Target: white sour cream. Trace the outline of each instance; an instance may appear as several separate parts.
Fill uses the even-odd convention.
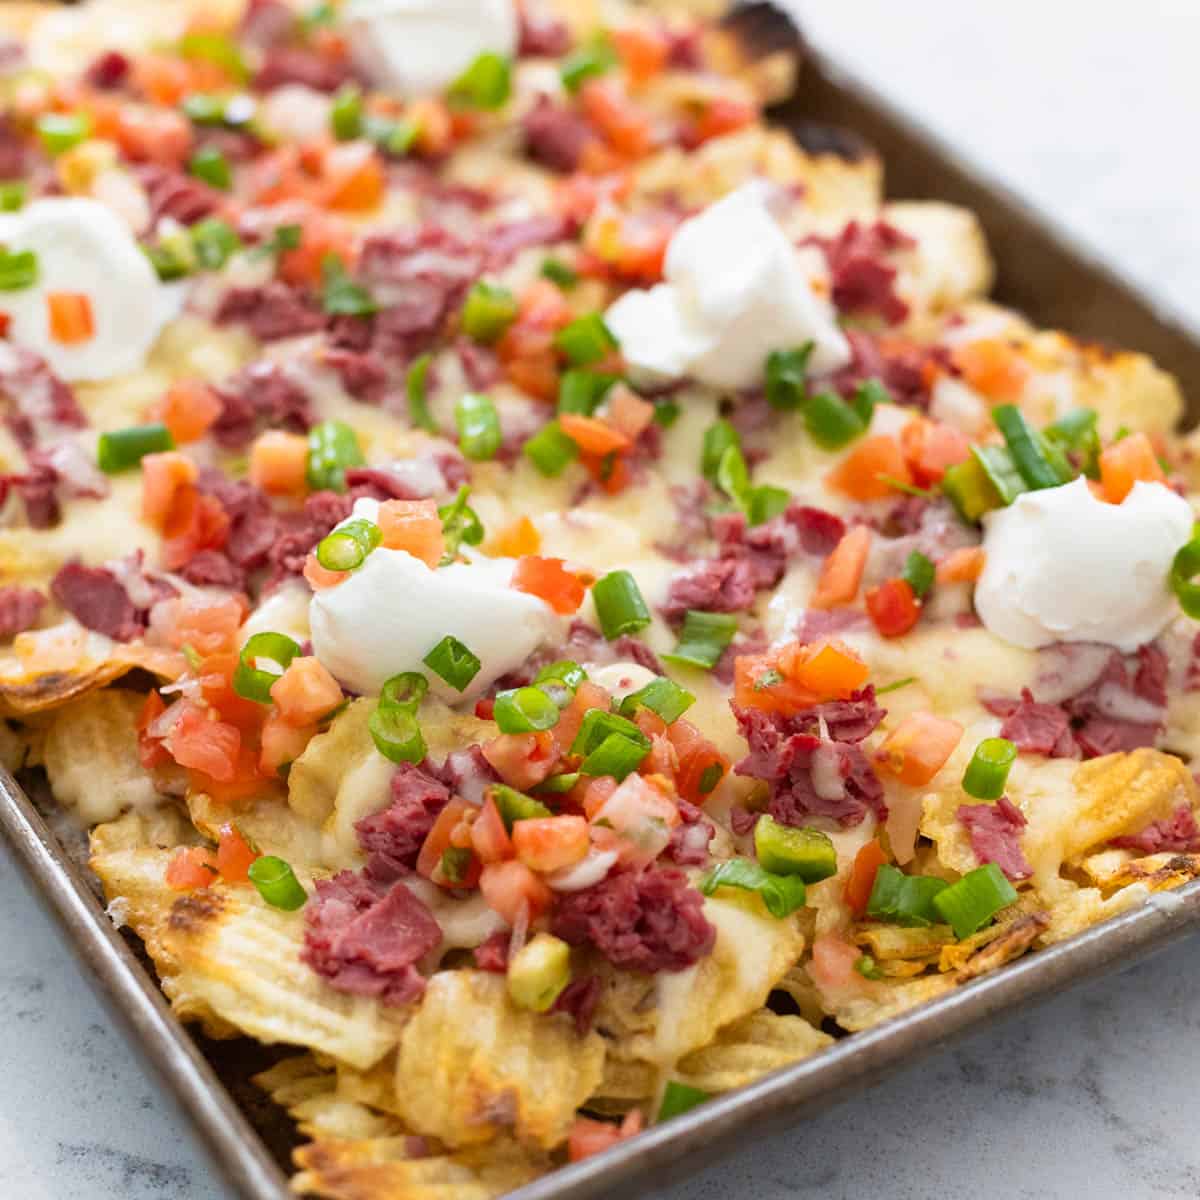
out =
[[[985,516],[986,564],[974,594],[977,612],[989,632],[1016,646],[1034,649],[1058,642],[1100,642],[1130,652],[1155,638],[1178,611],[1167,579],[1175,552],[1190,539],[1194,520],[1190,504],[1162,484],[1139,482],[1119,506],[1095,498],[1083,477],[1060,487],[1025,493],[1010,506]]]
[[[49,198],[36,200],[18,212],[0,216],[0,241],[10,253],[32,251],[37,257],[37,280],[32,286],[17,291],[0,291],[0,313],[9,318],[8,339],[42,356],[57,376],[69,382],[106,380],[139,370],[163,326],[178,314],[182,297],[178,289],[164,287],[126,225],[108,206],[94,200],[77,198]],[[52,337],[47,296],[55,292],[83,294],[89,301],[95,333],[86,340],[65,345]]]
[[[831,304],[817,295],[799,253],[766,208],[764,185],[753,183],[743,186],[682,225],[671,240],[664,263],[665,282],[647,291],[631,290],[610,306],[605,318],[629,363],[645,371],[665,377],[687,376],[717,388],[746,389],[762,382],[768,355],[775,350],[794,349],[811,340],[815,344],[809,367],[816,373],[832,372],[850,361],[850,347],[835,322]]]
[[[316,656],[344,685],[362,694],[376,695],[389,678],[406,670],[425,673],[434,694],[451,703],[476,698],[498,678],[520,667],[541,644],[563,637],[565,623],[540,599],[509,587],[515,563],[513,559],[478,559],[434,569],[406,552],[379,547],[344,583],[314,593],[309,607],[311,635]],[[422,664],[425,655],[447,635],[457,638],[479,658],[482,668],[464,692],[457,692]],[[377,501],[359,500],[353,516],[374,520],[378,510]]]
[[[512,0],[349,0],[342,10],[342,24],[354,59],[361,70],[379,87],[411,96],[440,92],[455,81],[482,52],[490,51],[511,57],[515,53],[518,36],[517,16]]]

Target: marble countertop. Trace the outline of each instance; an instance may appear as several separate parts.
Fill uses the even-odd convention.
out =
[[[972,1195],[1039,1198],[1194,1197],[1200,1194],[1200,1143],[1195,1136],[1194,1093],[1200,1025],[1200,941],[1193,940],[1131,970],[1099,981],[977,1035],[787,1133],[743,1151],[682,1185],[655,1194],[658,1200],[807,1197],[826,1200],[879,1194],[897,1200],[958,1193],[968,1179]],[[1008,0],[1004,5],[946,4],[944,0],[791,0],[821,39],[869,71],[878,84],[976,160],[1047,208],[1133,275],[1200,321],[1200,161],[1182,136],[1182,113],[1197,111],[1200,89],[1193,56],[1200,37],[1200,7],[1191,0],[1089,0]],[[23,1200],[230,1200],[173,1102],[144,1071],[107,1018],[65,945],[0,844],[0,1193]]]

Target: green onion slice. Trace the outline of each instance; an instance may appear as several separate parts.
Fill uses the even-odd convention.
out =
[[[469,337],[482,344],[490,344],[498,340],[518,316],[518,304],[515,296],[505,288],[479,280],[472,287],[465,300],[461,316],[462,331]]]
[[[191,243],[197,265],[205,270],[218,270],[224,267],[230,258],[241,246],[241,241],[235,230],[226,222],[218,218],[208,218],[193,225],[189,231]]]
[[[560,660],[544,667],[539,670],[534,680],[535,685],[550,683],[560,683],[569,689],[573,694],[588,677],[586,672],[580,664],[571,660]]]
[[[570,751],[574,755],[588,756],[611,736],[622,737],[632,742],[647,753],[651,747],[650,739],[631,721],[622,716],[596,707],[586,712]]]
[[[368,290],[350,275],[340,257],[332,252],[324,256],[321,263],[323,287],[322,292],[322,304],[325,312],[331,315],[343,315],[365,317],[378,312],[379,306]]]
[[[333,99],[330,110],[330,119],[332,131],[338,141],[349,141],[361,137],[364,127],[363,99],[361,91],[355,84],[347,84],[337,92]]]
[[[1009,505],[1020,495],[1029,490],[1023,476],[1017,469],[1010,451],[1002,446],[971,446],[971,453],[974,460],[980,467],[1003,505]]]
[[[480,671],[482,664],[476,655],[460,641],[448,634],[423,658],[425,665],[451,687],[460,692],[466,688]],[[555,714],[557,720],[557,708]]]
[[[811,340],[801,347],[786,351],[774,351],[769,355],[766,366],[766,396],[771,407],[785,411],[799,409],[807,399],[806,371],[809,359],[816,345]]]
[[[12,252],[0,245],[0,291],[18,291],[28,289],[36,284],[39,277],[39,263],[36,253],[31,250]]]
[[[62,154],[90,137],[92,126],[91,118],[82,113],[65,114],[55,113],[45,113],[37,119],[36,130],[46,152],[51,155]]]
[[[544,731],[553,727],[557,724],[561,714],[559,706],[551,696],[538,687],[529,686],[500,692],[495,696],[493,718],[502,733],[515,734]]]
[[[483,541],[485,534],[484,528],[477,514],[468,503],[470,492],[469,486],[462,485],[451,503],[438,508],[439,516],[442,521],[446,550],[441,566],[457,559],[461,545],[478,546]]]
[[[640,689],[628,695],[622,700],[618,710],[620,715],[633,719],[640,708],[647,708],[654,712],[668,725],[679,719],[695,702],[695,696],[668,678],[660,677],[653,680]]]
[[[387,707],[380,704],[369,718],[368,728],[377,749],[385,758],[397,763],[421,763],[427,755],[427,749],[415,711],[407,708]]]
[[[1170,574],[1171,586],[1185,614],[1194,619],[1200,619],[1200,585],[1195,582],[1196,575],[1200,575],[1200,524],[1193,528],[1193,538],[1178,551],[1174,557]]]
[[[1010,769],[1016,759],[1017,749],[1012,741],[999,737],[985,738],[979,743],[964,773],[962,784],[964,790],[972,797],[984,800],[997,800],[1003,795]]]
[[[675,424],[682,412],[681,406],[674,400],[658,400],[654,404],[654,422],[665,429],[669,429]]]
[[[691,1110],[711,1098],[709,1094],[700,1089],[672,1080],[666,1083],[656,1122],[662,1122]]]
[[[944,880],[933,877],[906,875],[891,864],[883,864],[878,869],[866,910],[868,915],[889,922],[906,926],[929,926],[939,921],[938,912],[934,905],[934,897],[948,886]]]
[[[466,393],[455,404],[455,419],[459,435],[460,446],[465,456],[474,461],[484,461],[494,458],[502,443],[502,432],[498,414],[492,399],[484,394]]]
[[[345,490],[345,472],[347,468],[361,465],[365,462],[357,434],[349,425],[340,421],[325,421],[313,426],[308,433],[308,458],[305,478],[311,490],[331,490],[341,492]]]
[[[272,704],[270,689],[301,651],[299,644],[286,635],[274,632],[264,632],[253,635],[243,646],[232,680],[233,689],[241,697],[263,704]],[[258,664],[263,659],[278,666],[278,671],[263,670]]]
[[[867,423],[856,409],[839,396],[831,392],[822,392],[810,397],[803,407],[804,421],[809,434],[818,445],[827,450],[838,450],[866,432]]]
[[[198,149],[189,160],[188,169],[191,175],[218,190],[227,191],[232,187],[233,178],[231,166],[225,156],[219,149],[210,146]]]
[[[678,643],[675,650],[662,656],[669,662],[711,670],[716,664],[737,633],[738,625],[735,615],[689,610],[686,614]]]
[[[536,790],[540,793],[559,795],[569,792],[579,782],[582,772],[570,772],[551,776],[538,785]]]
[[[610,734],[580,763],[580,773],[596,777],[610,776],[620,782],[636,770],[649,752],[647,748],[620,734]]]
[[[360,567],[371,553],[382,543],[382,533],[377,525],[362,518],[353,518],[335,529],[318,544],[316,553],[319,564],[330,571],[352,571]]]
[[[549,477],[558,476],[579,454],[577,443],[564,433],[556,420],[552,420],[524,443],[523,452],[541,473]]]
[[[495,110],[503,106],[511,94],[511,63],[509,58],[495,52],[487,51],[480,54],[449,88],[448,96],[453,102],[483,110]]]
[[[568,289],[578,283],[579,275],[573,268],[559,259],[552,257],[547,257],[543,262],[540,269],[541,276],[553,282],[561,288]]]
[[[782,919],[806,905],[806,884],[798,874],[777,874],[769,871],[759,864],[745,859],[732,859],[718,865],[708,872],[699,885],[702,893],[708,897],[721,887],[731,887],[754,892],[760,895],[771,916]]]
[[[379,708],[416,712],[428,692],[429,683],[426,677],[418,672],[403,672],[387,680],[380,691]]]
[[[554,343],[557,349],[576,367],[587,366],[601,360],[618,347],[617,341],[606,325],[600,313],[594,312],[577,318],[557,333]]]
[[[295,911],[307,904],[308,894],[297,879],[291,866],[287,861],[275,856],[263,856],[254,860],[248,869],[249,878],[265,902],[273,907],[286,911]]]
[[[961,939],[968,937],[991,922],[995,915],[1017,899],[1017,891],[996,864],[989,863],[967,873],[955,883],[939,891],[933,898],[933,905],[938,913],[953,929],[956,937]]]
[[[816,883],[837,873],[837,851],[827,833],[811,828],[794,828],[781,824],[768,814],[763,814],[756,823],[754,831],[755,851],[760,865],[767,871],[782,875],[797,875],[807,883]]]
[[[545,818],[552,815],[551,810],[539,801],[513,788],[503,784],[493,784],[486,793],[494,802],[507,830],[511,832],[514,822],[519,820]]]
[[[617,380],[617,376],[577,368],[568,370],[561,376],[557,408],[560,413],[576,413],[587,416],[593,415]]]
[[[968,524],[977,524],[985,513],[1005,504],[981,462],[973,457],[961,463],[952,465],[946,470],[941,483],[941,490],[951,501],[962,520]]]
[[[1004,437],[1015,468],[1029,489],[1035,490],[1056,487],[1065,482],[1048,459],[1039,440],[1016,405],[1007,404],[994,407],[992,411],[993,420]]]
[[[1101,445],[1097,427],[1098,415],[1094,409],[1080,408],[1071,411],[1043,429],[1043,437],[1048,444],[1056,446],[1073,455],[1083,473],[1090,478],[1099,478],[1098,462]]]
[[[623,635],[635,634],[650,625],[652,617],[636,581],[629,571],[622,569],[608,573],[597,580],[592,589],[592,596],[601,630],[607,640],[611,641]]]
[[[704,477],[713,483],[717,483],[719,470],[729,448],[740,448],[740,436],[731,422],[722,418],[708,428],[703,436],[701,458],[701,471]]]
[[[568,92],[574,93],[588,80],[605,74],[617,64],[618,59],[615,47],[609,38],[600,35],[571,52],[560,66],[560,79]]]
[[[5,212],[19,211],[25,205],[28,193],[28,186],[26,182],[18,179],[0,182],[0,211]]]
[[[427,379],[432,359],[431,353],[424,353],[413,361],[408,370],[406,378],[406,392],[409,417],[413,424],[435,435],[440,431],[429,410],[427,392]]]
[[[915,595],[919,598],[923,598],[928,592],[934,583],[936,572],[935,564],[925,555],[919,551],[915,550],[908,555],[902,571],[901,577],[910,584]]]
[[[174,448],[175,443],[167,427],[161,423],[151,423],[100,434],[97,446],[97,458],[99,469],[108,474],[115,474],[134,467],[148,454],[164,452]]]

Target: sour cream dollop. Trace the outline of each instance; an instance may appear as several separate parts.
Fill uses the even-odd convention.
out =
[[[629,363],[650,373],[673,378],[688,376],[713,387],[744,389],[762,383],[767,357],[772,351],[794,349],[811,340],[815,344],[810,365],[818,374],[835,370],[850,361],[850,347],[835,322],[831,305],[817,294],[800,255],[766,207],[766,186],[751,182],[681,225],[670,242],[664,264],[664,282],[649,290],[631,290],[610,306],[605,318]]]
[[[1095,498],[1083,477],[1063,486],[1021,494],[1013,504],[985,516],[986,563],[975,592],[975,606],[984,625],[996,637],[1031,650],[1059,642],[1098,642],[1130,652],[1157,636],[1178,610],[1167,580],[1175,553],[1190,540],[1194,519],[1190,504],[1161,483],[1138,482],[1119,506]]]
[[[358,67],[379,87],[410,96],[441,92],[458,78],[482,52],[490,51],[511,57],[516,51],[518,36],[517,14],[512,0],[349,0],[342,10],[343,29]]]
[[[388,679],[401,672],[420,671],[428,678],[432,692],[450,703],[475,698],[499,678],[521,666],[541,644],[563,637],[563,621],[541,599],[510,587],[515,560],[480,558],[433,569],[406,552],[379,547],[370,554],[365,563],[341,584],[314,593],[309,614],[314,654],[343,684],[361,694],[376,695]],[[423,665],[424,656],[447,635],[457,638],[479,658],[482,668],[463,693],[456,691]],[[359,500],[352,515],[374,521],[378,511],[377,501]]]
[[[178,314],[181,297],[178,290],[164,287],[125,223],[104,204],[82,198],[47,198],[37,200],[18,212],[0,216],[0,241],[10,253],[33,251],[37,261],[37,279],[31,286],[16,291],[0,291],[0,313],[9,318],[8,337],[15,343],[42,356],[59,378],[68,381],[103,381],[139,369],[163,326]],[[83,294],[89,300],[94,331],[88,339],[67,344],[52,337],[47,297],[55,292]]]

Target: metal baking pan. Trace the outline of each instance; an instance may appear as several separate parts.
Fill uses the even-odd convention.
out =
[[[1200,881],[1195,881],[1062,943],[1029,956],[996,972],[735,1092],[730,1093],[592,1159],[561,1170],[513,1193],[520,1200],[585,1200],[636,1181],[640,1190],[695,1169],[716,1157],[737,1137],[739,1145],[796,1122],[1001,1013],[1048,998],[1060,990],[1143,956],[1200,927]],[[775,116],[807,146],[854,153],[867,143],[883,157],[891,196],[938,198],[968,206],[981,217],[999,267],[996,299],[1023,311],[1038,323],[1145,351],[1179,377],[1186,393],[1200,401],[1200,333],[1144,295],[1012,193],[958,161],[950,150],[906,118],[854,74],[808,45],[798,93]],[[91,974],[113,1013],[186,1110],[230,1185],[247,1200],[284,1200],[293,1130],[285,1116],[257,1094],[248,1077],[280,1054],[249,1040],[216,1043],[191,1034],[174,1018],[134,937],[118,932],[107,918],[96,882],[80,864],[87,853],[81,837],[58,820],[52,803],[0,771],[0,826]]]

